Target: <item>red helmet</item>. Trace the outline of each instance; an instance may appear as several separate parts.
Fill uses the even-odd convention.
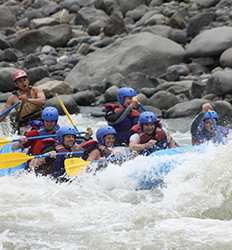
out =
[[[12,78],[13,81],[15,81],[20,78],[27,77],[27,73],[24,71],[20,69],[17,69],[13,75]]]

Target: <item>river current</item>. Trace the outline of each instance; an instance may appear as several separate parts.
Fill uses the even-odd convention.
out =
[[[149,190],[137,190],[135,176],[159,163],[163,159],[148,157],[139,157],[126,163],[121,167],[110,165],[106,170],[95,176],[82,174],[70,184],[55,184],[52,180],[42,177],[36,177],[32,174],[22,174],[14,176],[1,177],[0,200],[0,249],[53,249],[82,250],[86,249],[107,250],[167,250],[185,250],[232,249],[232,142],[230,141],[227,145],[215,147],[210,144],[204,153],[189,152],[173,158],[176,162],[175,167],[166,177],[164,188]],[[166,121],[165,125],[171,129],[173,137],[182,145],[190,143],[190,135],[187,129],[191,121],[181,120]],[[100,120],[79,115],[73,117],[78,125],[83,128],[90,126],[95,130],[105,123]],[[2,131],[8,135],[9,124],[2,124]],[[62,116],[61,124],[67,123],[66,119]],[[172,160],[171,156],[167,160]]]

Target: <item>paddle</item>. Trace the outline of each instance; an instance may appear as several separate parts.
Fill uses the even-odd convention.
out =
[[[40,158],[44,158],[49,157],[49,153],[44,154],[40,155],[27,155],[26,153],[20,152],[14,152],[10,153],[0,154],[0,169],[9,168],[13,168],[26,162],[30,160]],[[83,151],[78,151],[80,152],[65,152],[57,153],[56,156],[71,155],[69,156],[75,155],[79,155],[83,154]]]
[[[6,108],[0,112],[0,118],[2,118],[6,116],[15,108],[22,102],[19,101],[9,107],[7,108]]]
[[[70,158],[65,160],[65,170],[67,175],[71,177],[75,176],[81,171],[85,170],[87,166],[91,163],[91,161],[87,161],[80,158]]]
[[[51,138],[55,138],[58,136],[55,134],[47,134],[49,135],[44,135],[31,137],[27,137],[28,141],[36,140],[41,139]],[[0,147],[1,147],[9,143],[19,142],[21,140],[19,139],[10,139],[0,138]],[[83,139],[83,137],[79,135],[84,134],[86,133],[84,132],[80,132],[78,133],[79,137],[78,135],[77,139]]]
[[[62,109],[66,115],[71,124],[75,130],[79,133],[79,131],[74,122],[70,114],[64,104],[64,103],[61,98],[57,97],[59,96],[57,94],[56,96],[60,105]]]

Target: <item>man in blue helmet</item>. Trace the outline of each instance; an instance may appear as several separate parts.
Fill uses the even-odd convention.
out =
[[[77,132],[73,127],[67,126],[63,126],[65,127],[60,127],[57,132],[57,140],[58,142],[55,148],[55,152],[50,153],[52,157],[56,157],[56,154],[57,153],[64,152],[76,152],[81,150],[81,149],[80,145],[76,144]],[[67,157],[65,156],[58,156],[53,162],[51,168],[51,176],[55,178],[58,178],[59,181],[65,181],[68,180],[64,177],[65,173],[64,162]]]
[[[109,104],[105,106],[106,114],[105,113],[105,118],[110,126],[114,127],[117,133],[116,144],[116,145],[120,146],[121,145],[128,145],[130,136],[131,136],[131,128],[137,123],[140,112],[138,111],[139,105],[139,103],[136,98],[136,91],[132,88],[127,87],[123,87],[118,89],[117,98],[120,105],[115,105]]]
[[[217,125],[218,118],[218,114],[214,111],[210,111],[205,113],[199,126],[198,127],[195,139],[193,142],[193,145],[198,145],[210,141],[217,144],[225,144],[226,142],[226,138],[229,132],[230,131],[226,128],[222,126]]]
[[[168,135],[166,133],[162,128],[162,127],[155,113],[148,111],[144,111],[146,112],[141,113],[139,117],[138,125],[134,126],[131,130],[135,133],[130,137],[130,143],[129,145],[130,149],[144,155],[148,155],[154,151],[169,148],[176,147],[177,145],[173,139]]]

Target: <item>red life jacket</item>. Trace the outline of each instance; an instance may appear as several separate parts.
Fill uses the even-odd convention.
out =
[[[149,135],[143,132],[141,126],[138,124],[137,124],[134,126],[132,128],[133,133],[138,133],[140,137],[140,143],[143,144],[147,143],[149,140],[153,139],[159,142],[165,140],[167,140],[167,137],[165,132],[162,128],[160,122],[158,122],[154,130],[153,134]]]
[[[44,138],[46,139],[41,139],[30,141],[29,141],[26,143],[24,145],[25,148],[30,147],[30,153],[34,155],[39,154],[41,154],[45,152],[46,148],[50,147],[50,148],[55,146],[56,140],[53,138]],[[35,130],[33,129],[25,134],[26,137],[32,137],[41,135],[39,130]],[[50,134],[54,134],[54,131],[53,133]]]

